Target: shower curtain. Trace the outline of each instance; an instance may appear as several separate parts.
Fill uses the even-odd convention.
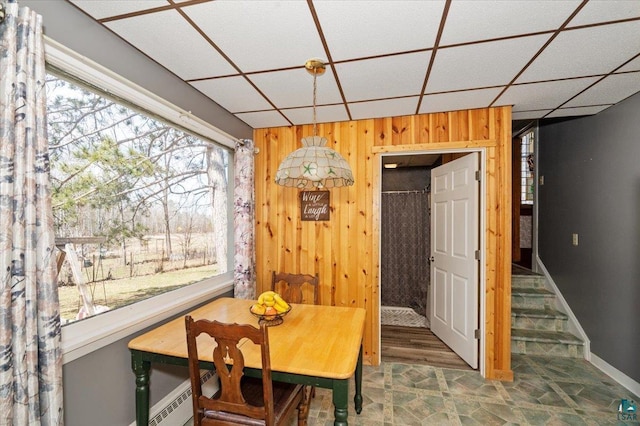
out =
[[[413,309],[419,314],[424,316],[426,311],[427,291],[430,280],[430,271],[428,261],[430,253],[430,217],[428,197],[428,191],[395,191],[382,193],[381,214],[381,298],[382,306],[390,306],[409,307]]]

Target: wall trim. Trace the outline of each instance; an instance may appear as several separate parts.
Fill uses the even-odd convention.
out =
[[[546,282],[554,292],[557,300],[561,307],[561,309],[568,317],[568,331],[577,335],[584,341],[584,359],[591,362],[590,340],[567,302],[540,258],[540,257],[536,255],[536,264],[539,272],[545,276]]]
[[[590,353],[591,358],[590,362],[597,368],[609,376],[636,396],[640,396],[640,383],[631,378],[608,363],[596,355],[592,353]]]
[[[148,426],[166,426],[185,425],[187,421],[193,417],[192,395],[190,378],[179,385],[171,392],[157,403],[150,409]],[[216,373],[206,370],[201,370],[201,375],[202,391],[204,395],[213,395],[219,388],[217,377]],[[128,426],[136,426],[135,420]]]

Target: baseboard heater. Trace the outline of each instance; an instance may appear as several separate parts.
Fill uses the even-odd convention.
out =
[[[172,392],[153,406],[150,410],[149,421],[148,426],[169,426],[184,425],[193,415],[191,384],[189,379],[181,384]],[[213,395],[218,389],[218,384],[217,375],[207,370],[201,377],[202,388],[205,395]],[[135,421],[128,426],[137,426]]]

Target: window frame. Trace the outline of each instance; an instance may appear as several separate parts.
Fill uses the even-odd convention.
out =
[[[108,311],[84,320],[65,325],[62,329],[62,342],[63,364],[65,364],[191,308],[212,298],[233,290],[233,203],[233,158],[229,163],[230,183],[227,190],[228,204],[227,251],[227,272],[145,300],[112,311]],[[45,36],[45,62],[50,65],[82,81],[106,91],[172,123],[229,149],[229,155],[233,157],[237,139],[195,116],[121,76]]]

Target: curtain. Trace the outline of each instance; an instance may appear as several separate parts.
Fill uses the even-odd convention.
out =
[[[255,169],[254,160],[254,142],[249,139],[236,142],[234,161],[235,178],[234,193],[234,233],[235,245],[234,262],[234,297],[245,299],[254,299],[256,291],[255,276],[255,213],[254,180]]]
[[[382,306],[410,307],[422,316],[426,313],[427,291],[430,280],[430,271],[428,261],[430,253],[430,222],[428,198],[428,193],[424,191],[398,192],[382,193],[381,218],[381,300]]]
[[[0,425],[62,425],[63,421],[61,330],[58,304],[57,277],[49,169],[47,134],[44,57],[41,16],[13,2],[5,4],[5,19],[0,25],[0,267],[3,272],[0,281]]]

